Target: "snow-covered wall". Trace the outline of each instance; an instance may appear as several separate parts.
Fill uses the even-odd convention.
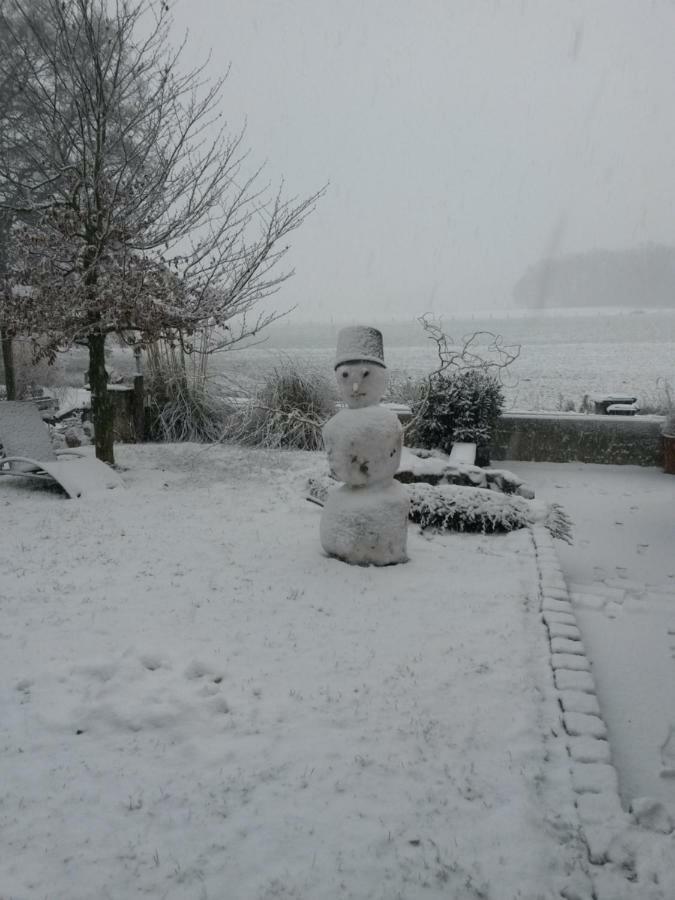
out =
[[[494,432],[491,450],[491,460],[511,460],[565,462],[577,461],[589,463],[624,464],[647,466],[663,466],[663,446],[660,431],[663,418],[655,416],[616,416],[564,414],[508,413],[501,417]]]

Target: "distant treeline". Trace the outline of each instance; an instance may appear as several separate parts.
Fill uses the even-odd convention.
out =
[[[652,244],[631,250],[619,251],[596,250],[584,253],[543,260],[530,268],[514,287],[513,295],[516,305],[529,308],[599,307],[662,308],[675,309],[675,248]]]

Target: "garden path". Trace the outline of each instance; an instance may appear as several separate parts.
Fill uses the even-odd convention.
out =
[[[619,772],[621,795],[626,807],[637,797],[650,796],[664,802],[675,819],[675,551],[675,479],[655,468],[604,465],[509,462],[505,465],[534,487],[538,498],[560,502],[574,521],[574,546],[556,545],[594,674],[603,715],[608,727],[613,760]]]

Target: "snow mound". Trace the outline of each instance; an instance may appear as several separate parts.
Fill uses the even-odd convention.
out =
[[[534,490],[515,474],[505,469],[485,468],[455,460],[438,450],[432,451],[414,448],[403,448],[401,459],[396,477],[403,483],[423,482],[433,484],[456,484],[484,488],[508,494],[516,494],[527,499],[534,499]]]
[[[78,735],[112,735],[120,732],[163,731],[175,742],[185,740],[196,730],[221,732],[226,726],[224,719],[230,712],[230,706],[222,691],[223,673],[198,659],[190,661],[170,660],[159,654],[128,651],[119,656],[77,664],[60,671],[48,671],[31,683],[29,690],[40,709],[39,717],[45,730]]]

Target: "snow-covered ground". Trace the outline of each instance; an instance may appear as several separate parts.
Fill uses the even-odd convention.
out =
[[[541,618],[542,592],[555,577],[556,557],[526,529],[506,535],[421,535],[410,525],[409,564],[381,569],[352,567],[322,556],[318,539],[319,509],[303,499],[306,477],[326,470],[323,454],[257,452],[220,447],[148,446],[115,448],[127,489],[77,502],[18,482],[0,483],[3,534],[0,555],[0,697],[0,833],[0,896],[3,900],[125,898],[392,898],[670,900],[675,896],[675,838],[621,820],[605,866],[590,865],[578,811],[579,771],[569,760],[551,664],[550,640]],[[577,551],[603,565],[586,540],[574,489],[556,489],[547,475],[537,493],[566,505],[579,526]],[[655,494],[635,499],[648,510],[661,508]],[[539,467],[517,468],[536,488]],[[624,470],[616,470],[606,496],[614,498]],[[559,545],[564,564],[580,556]],[[589,775],[587,799],[598,789]]]
[[[534,487],[538,495],[562,503],[574,522],[575,546],[558,545],[558,551],[587,650],[592,663],[602,712],[608,727],[613,762],[618,770],[621,795],[627,809],[636,798],[649,797],[662,803],[675,821],[675,478],[654,468],[576,464],[510,463],[509,468]]]

